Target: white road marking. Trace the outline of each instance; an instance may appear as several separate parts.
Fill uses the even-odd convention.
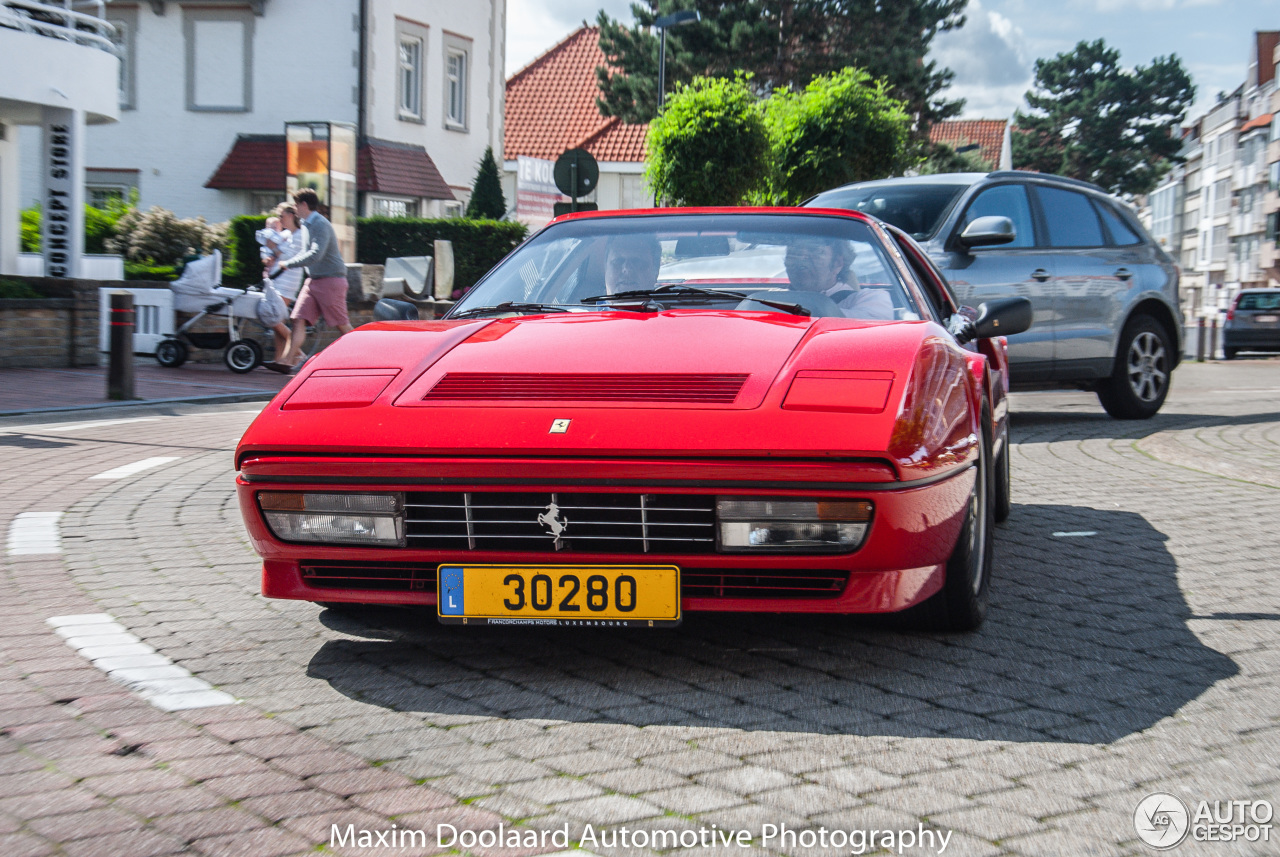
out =
[[[195,677],[186,669],[176,664],[130,633],[108,613],[51,617],[45,621],[73,648],[114,680],[137,692],[155,706],[165,711],[175,711],[239,703],[236,698]]]
[[[58,554],[62,552],[58,522],[64,512],[29,512],[19,513],[10,524],[6,552],[10,555],[43,555]]]
[[[128,477],[154,467],[178,460],[178,457],[151,457],[106,471],[90,477],[90,479],[112,480]]]
[[[1053,538],[1089,537],[1098,535],[1097,531],[1061,531],[1052,533]]]
[[[123,418],[119,419],[56,423],[0,427],[0,433],[13,433],[17,434],[37,432],[52,432],[71,431],[142,422],[157,421],[157,417],[141,417],[137,418]]]

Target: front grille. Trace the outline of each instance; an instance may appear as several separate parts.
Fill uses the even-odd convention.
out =
[[[407,495],[405,504],[407,541],[410,547],[547,553],[647,553],[694,554],[715,552],[715,497],[708,495],[683,495],[612,493],[484,492],[415,492]]]
[[[424,400],[490,400],[621,402],[660,402],[714,404],[732,404],[748,378],[747,374],[681,374],[535,373],[451,373],[443,377],[424,395]]]
[[[681,597],[712,598],[743,598],[836,597],[844,591],[850,572],[831,569],[707,569],[693,568],[681,570]]]
[[[752,599],[802,597],[811,598],[834,598],[842,592],[848,579],[848,572],[828,569],[712,569],[686,568],[681,570],[681,594],[682,598]],[[435,593],[437,566],[433,564],[406,564],[372,561],[355,563],[328,561],[303,561],[301,565],[304,582],[313,587],[362,590]]]
[[[418,591],[430,594],[436,592],[436,566],[371,561],[351,563],[332,561],[302,561],[301,571],[305,584],[320,588],[336,588],[387,591]]]

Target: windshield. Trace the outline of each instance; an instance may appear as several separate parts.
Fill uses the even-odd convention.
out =
[[[920,318],[877,236],[866,224],[845,218],[827,216],[743,214],[739,215],[678,214],[666,216],[588,218],[552,225],[519,248],[461,299],[447,317],[618,309],[641,312],[680,308],[736,309],[883,320]]]
[[[864,212],[900,228],[917,240],[927,240],[937,231],[944,217],[952,204],[967,187],[960,184],[912,184],[857,186],[836,189],[819,195],[806,203],[807,207],[842,208]]]

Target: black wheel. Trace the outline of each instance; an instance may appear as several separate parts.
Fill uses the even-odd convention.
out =
[[[1010,461],[1011,453],[1010,446],[1011,442],[1009,429],[1006,427],[1006,435],[1000,453],[995,457],[993,483],[993,518],[998,523],[1002,523],[1008,519],[1011,513],[1011,470]]]
[[[1168,393],[1173,363],[1173,347],[1167,332],[1154,318],[1140,314],[1129,321],[1122,333],[1112,375],[1100,384],[1097,392],[1100,402],[1109,415],[1119,419],[1146,419],[1158,412]]]
[[[244,374],[251,371],[263,362],[263,350],[257,342],[252,340],[240,339],[231,343],[224,352],[224,363],[230,371],[239,374]]]
[[[179,339],[165,339],[158,344],[155,354],[155,358],[160,365],[167,368],[176,368],[182,365],[187,360],[189,353],[187,346]]]
[[[965,521],[953,552],[947,563],[945,580],[941,590],[918,607],[914,618],[928,630],[950,632],[966,632],[976,630],[983,622],[987,609],[993,545],[994,515],[993,502],[993,470],[991,456],[990,419],[984,405],[982,442],[973,487],[966,509]]]
[[[1234,348],[1224,348],[1224,360],[1233,360],[1237,356],[1238,350]]]

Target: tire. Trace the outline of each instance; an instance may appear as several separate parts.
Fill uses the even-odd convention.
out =
[[[155,357],[160,366],[167,368],[177,368],[185,363],[189,355],[189,351],[185,343],[177,339],[164,339],[157,345]]]
[[[1168,392],[1173,362],[1173,347],[1167,332],[1152,316],[1138,315],[1131,319],[1122,333],[1112,375],[1100,384],[1097,392],[1099,400],[1108,414],[1117,419],[1146,419],[1155,415],[1163,404]]]
[[[1006,428],[1005,440],[1000,453],[995,457],[992,494],[993,502],[993,516],[996,523],[1003,523],[1008,519],[1012,510],[1011,495],[1010,430]]]
[[[1238,352],[1237,349],[1231,348],[1224,348],[1224,360],[1234,360]]]
[[[239,374],[249,373],[263,362],[263,352],[261,347],[256,341],[243,339],[239,339],[228,345],[224,352],[224,363],[230,371]]]
[[[985,405],[983,411],[983,436],[974,484],[966,509],[966,519],[952,554],[946,565],[946,575],[942,589],[920,605],[917,616],[920,624],[933,631],[954,632],[971,632],[981,626],[987,611],[994,536],[994,483],[989,430],[990,418]]]

